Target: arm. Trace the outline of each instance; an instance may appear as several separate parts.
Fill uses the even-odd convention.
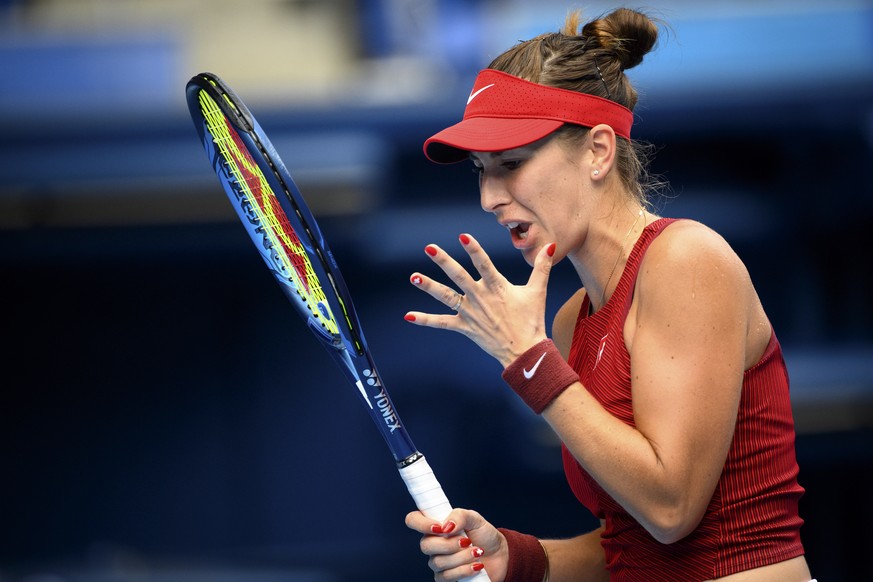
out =
[[[610,576],[605,568],[604,554],[600,541],[602,526],[596,530],[586,534],[565,540],[542,540],[541,542],[548,556],[549,564],[549,582],[608,582]]]
[[[407,526],[423,534],[421,545],[422,552],[430,556],[429,565],[436,575],[436,581],[452,575],[464,575],[476,560],[470,550],[480,547],[489,549],[481,558],[493,582],[502,582],[505,578],[513,549],[508,545],[506,537],[474,512],[456,508],[449,520],[456,524],[449,532],[457,530],[459,522],[463,524],[460,529],[468,528],[469,545],[463,545],[459,538],[434,533],[433,526],[442,528],[444,524],[437,524],[418,511],[409,514],[406,521]],[[548,562],[548,582],[607,582],[609,577],[605,567],[605,558],[601,542],[602,526],[595,531],[569,539],[557,540],[539,540]],[[586,291],[580,289],[561,308],[555,318],[552,329],[554,340],[565,359],[568,355],[577,316]]]
[[[764,353],[760,340],[766,321],[744,267],[726,243],[709,229],[690,221],[672,225],[649,247],[637,281],[634,302],[625,325],[625,342],[631,357],[635,427],[628,426],[605,410],[579,382],[572,384],[544,408],[543,416],[581,465],[657,539],[666,544],[682,538],[696,527],[712,495],[722,469],[733,434],[744,370],[753,352]],[[411,311],[406,318],[419,325],[454,330],[467,336],[506,367],[545,337],[544,313],[546,284],[551,264],[547,246],[538,253],[527,285],[511,285],[496,270],[479,244],[470,237],[464,245],[482,279],[474,280],[459,263],[437,248],[429,255],[464,293],[464,304],[456,315],[434,315]],[[459,293],[418,273],[412,281],[449,307],[453,305]]]
[[[556,314],[552,326],[552,340],[565,360],[568,359],[574,331],[580,308],[586,294],[584,287],[573,294],[561,307]]]
[[[478,242],[464,243],[482,278],[474,282],[458,263],[435,247],[430,247],[437,254],[429,253],[465,294],[465,302],[463,322],[460,315],[436,315],[410,311],[405,318],[419,325],[454,330],[467,336],[505,365],[519,354],[530,341],[544,337],[545,290],[551,263],[548,247],[542,248],[527,286],[513,286],[496,272]],[[429,566],[435,573],[435,580],[448,580],[470,575],[472,565],[480,560],[493,581],[503,582],[507,572],[510,550],[505,536],[476,512],[455,508],[445,524],[437,524],[418,511],[408,513],[406,525],[422,534],[421,551],[430,557]],[[544,551],[549,552],[551,582],[572,581],[608,581],[600,538],[601,529],[567,540],[541,540]],[[580,290],[562,307],[553,327],[553,332],[562,338],[563,353],[566,358],[578,310],[585,293]],[[411,278],[411,282],[447,306],[454,305],[458,295],[454,290],[416,272]],[[524,333],[503,332],[519,313],[526,314],[516,327]],[[466,530],[469,537],[465,540],[450,532]],[[477,557],[471,553],[479,547],[483,553]],[[499,342],[500,337],[508,338],[504,345]],[[490,333],[499,328],[503,333]],[[444,527],[452,523],[448,533]]]
[[[584,468],[658,540],[667,544],[682,538],[697,526],[710,500],[724,463],[733,433],[745,365],[750,322],[758,304],[744,267],[725,242],[707,229],[697,224],[676,224],[651,245],[640,270],[634,302],[625,327],[625,341],[631,357],[632,393],[636,428],[626,425],[604,410],[579,382],[573,385],[555,399],[542,414]]]
[[[549,563],[549,582],[606,582],[610,579],[605,564],[605,557],[601,541],[602,525],[596,530],[567,540],[540,540],[547,554]],[[586,293],[585,289],[579,289],[558,311],[552,324],[552,339],[566,361],[568,357],[578,315]]]
[[[428,565],[434,573],[434,581],[439,582],[453,581],[475,575],[479,568],[484,567],[492,582],[503,582],[506,576],[509,559],[509,550],[506,538],[501,532],[475,511],[455,507],[443,523],[436,522],[419,511],[410,512],[406,517],[407,527],[421,533],[420,550],[429,557]],[[466,537],[461,537],[461,532],[466,532]]]
[[[474,511],[455,508],[444,523],[434,522],[419,511],[410,512],[406,518],[406,526],[422,534],[420,550],[429,557],[429,565],[436,581],[442,582],[470,576],[476,572],[474,565],[484,566],[493,582],[505,582],[508,573],[514,582],[538,582],[544,565],[536,554],[544,550],[548,559],[549,582],[605,582],[609,579],[600,542],[601,528],[587,534],[564,540],[536,540],[530,536],[496,528]],[[535,570],[538,580],[528,580]],[[532,568],[528,560],[540,563]],[[460,537],[460,531],[466,531],[467,537]],[[512,546],[506,536],[516,540]],[[511,556],[513,551],[521,551],[518,556]]]

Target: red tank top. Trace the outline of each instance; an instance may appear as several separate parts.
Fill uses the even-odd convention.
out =
[[[798,468],[795,455],[793,419],[789,401],[789,381],[780,346],[774,333],[760,362],[745,372],[735,432],[721,476],[701,523],[690,535],[668,546],[658,542],[593,480],[563,446],[564,469],[569,485],[580,502],[605,522],[602,541],[611,581],[696,581],[712,579],[803,555],[799,532],[802,522],[798,513],[798,501],[804,491],[797,483]],[[589,298],[584,299],[576,322],[568,363],[579,373],[582,384],[609,412],[630,426],[635,426],[631,396],[630,357],[624,342],[623,326],[632,301],[638,270],[649,244],[675,219],[660,219],[647,227],[633,248],[614,294],[598,312],[589,316]]]

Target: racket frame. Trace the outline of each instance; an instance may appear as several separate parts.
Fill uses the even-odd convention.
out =
[[[278,153],[254,117],[240,98],[216,75],[206,72],[193,76],[186,86],[186,98],[194,124],[203,145],[231,203],[277,283],[315,336],[337,363],[350,382],[357,386],[359,395],[393,456],[401,476],[418,509],[431,518],[443,522],[453,509],[425,457],[416,449],[381,380],[370,352],[347,287],[332,253],[314,217]],[[263,231],[264,225],[250,212],[247,192],[227,166],[225,159],[208,128],[201,103],[201,93],[205,93],[216,105],[242,143],[266,181],[304,248],[314,275],[322,284],[327,310],[302,298],[292,278],[286,275],[271,252],[274,246]],[[461,582],[486,582],[490,580],[484,569]],[[336,325],[336,331],[324,323],[330,314]]]
[[[348,289],[331,251],[316,221],[279,155],[253,115],[235,93],[214,74],[202,73],[190,79],[186,89],[187,100],[195,125],[204,147],[232,205],[283,292],[328,352],[337,362],[347,377],[358,389],[359,394],[399,466],[411,464],[420,456],[383,385],[371,355]],[[250,205],[257,203],[248,199],[250,195],[228,168],[226,160],[208,129],[200,100],[203,91],[218,108],[243,144],[267,183],[309,258],[310,266],[323,291],[322,301],[315,305],[303,298],[292,278],[277,265],[274,246],[263,231],[267,226],[251,213]],[[326,320],[335,324],[336,332],[324,324]]]

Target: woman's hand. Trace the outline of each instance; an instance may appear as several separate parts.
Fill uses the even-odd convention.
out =
[[[421,551],[429,557],[428,565],[434,573],[434,581],[439,582],[448,582],[470,577],[485,568],[492,582],[503,582],[506,573],[508,557],[508,550],[504,536],[478,513],[474,511],[455,508],[449,515],[446,520],[441,523],[427,517],[419,511],[410,512],[406,518],[406,526],[423,534],[420,544]]]
[[[424,250],[459,289],[461,293],[420,273],[413,273],[411,282],[445,305],[458,312],[453,315],[429,314],[413,311],[406,313],[406,319],[418,325],[452,330],[465,335],[496,359],[505,367],[533,345],[546,338],[545,317],[546,290],[556,244],[545,245],[537,254],[531,275],[526,285],[513,285],[497,270],[484,250],[472,236],[463,233],[459,238],[480,277],[477,281],[450,255],[435,245],[428,245]]]

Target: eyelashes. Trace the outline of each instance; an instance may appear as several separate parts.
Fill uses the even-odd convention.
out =
[[[510,172],[518,169],[522,164],[522,160],[506,160],[500,164],[499,168]],[[477,164],[474,164],[471,170],[474,174],[481,175],[485,171],[484,167]]]

